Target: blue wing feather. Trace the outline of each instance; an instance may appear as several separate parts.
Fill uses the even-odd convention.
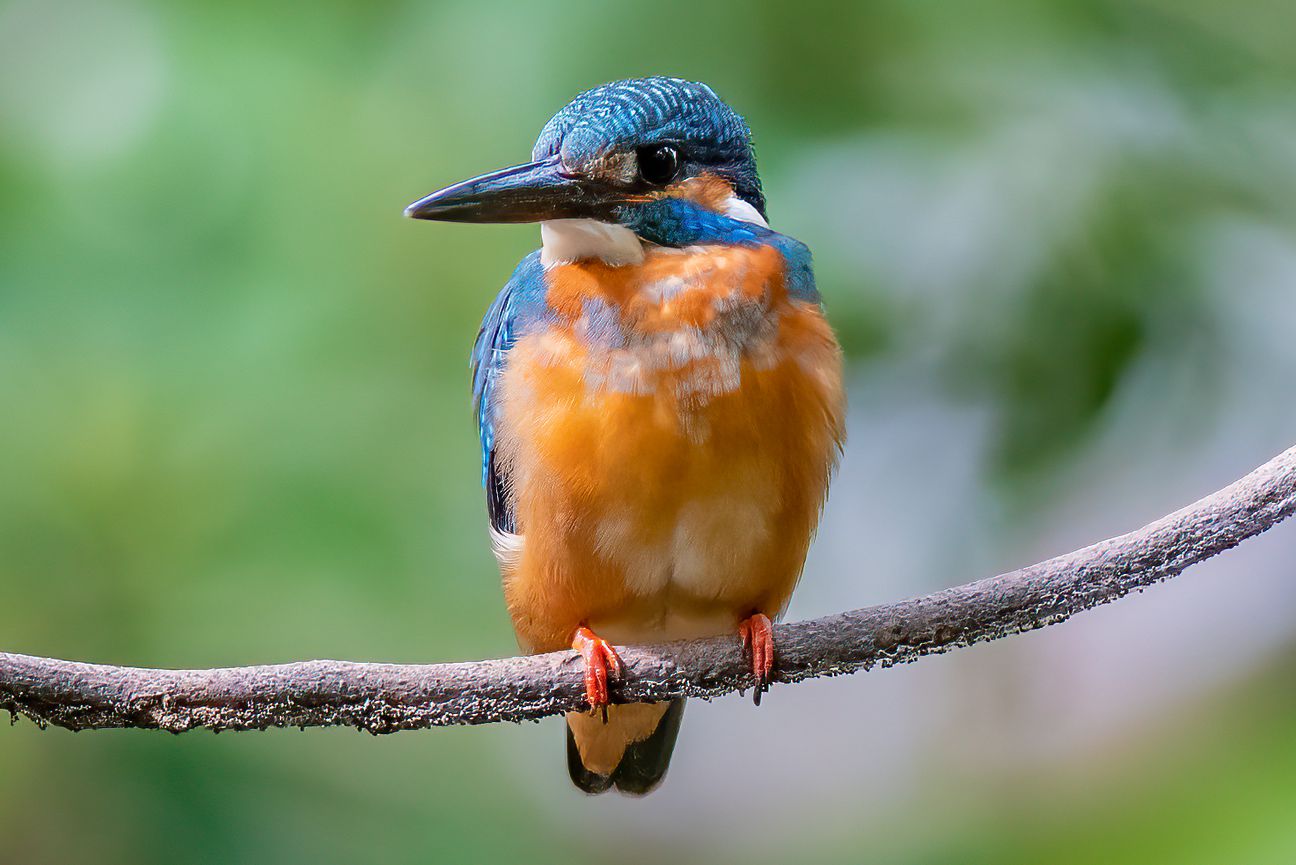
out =
[[[471,354],[474,406],[482,452],[482,476],[491,523],[495,530],[513,532],[516,527],[503,479],[497,469],[495,458],[497,383],[506,363],[508,353],[520,337],[544,319],[546,311],[544,270],[538,249],[522,260],[485,315]]]

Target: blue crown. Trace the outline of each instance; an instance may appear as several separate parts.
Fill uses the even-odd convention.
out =
[[[721,100],[708,85],[670,77],[652,77],[612,82],[581,93],[547,122],[534,147],[532,159],[540,160],[559,155],[566,166],[587,166],[615,153],[667,142],[681,147],[685,161],[685,175],[709,172],[725,178],[734,186],[736,194],[764,214],[765,203],[756,169],[750,130],[741,116]]]

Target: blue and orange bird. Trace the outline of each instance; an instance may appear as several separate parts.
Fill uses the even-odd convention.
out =
[[[844,436],[841,352],[821,309],[807,246],[770,228],[747,125],[706,84],[656,77],[615,82],[582,93],[545,124],[528,163],[479,176],[429,195],[406,209],[413,218],[465,222],[540,223],[542,247],[524,258],[485,315],[471,358],[492,546],[499,562],[508,607],[521,647],[534,653],[573,648],[583,657],[589,711],[567,714],[568,765],[573,782],[585,792],[647,793],[659,783],[669,765],[684,702],[610,705],[607,681],[621,670],[615,645],[735,633],[751,660],[758,699],[776,665],[771,620],[783,612],[801,572]]]

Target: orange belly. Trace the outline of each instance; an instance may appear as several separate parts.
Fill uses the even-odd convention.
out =
[[[534,652],[566,647],[581,623],[618,643],[730,633],[742,618],[758,610],[774,616],[784,608],[799,576],[840,447],[843,409],[840,351],[817,306],[789,299],[782,287],[781,258],[771,250],[724,247],[686,253],[662,251],[632,269],[587,264],[562,266],[550,272],[550,304],[560,311],[553,326],[518,340],[501,381],[497,449],[511,492],[520,537],[502,559],[506,598],[521,643]]]

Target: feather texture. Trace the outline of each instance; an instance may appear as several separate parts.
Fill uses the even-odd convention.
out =
[[[491,462],[502,477],[506,509],[525,544],[505,575],[506,595],[523,645],[538,651],[564,647],[582,622],[611,639],[631,642],[726,632],[752,610],[780,611],[796,583],[843,435],[839,351],[817,305],[789,295],[784,258],[772,245],[655,249],[640,266],[616,268],[592,261],[547,270],[547,314],[514,341],[490,396],[489,416],[495,420]]]
[[[579,627],[617,644],[733,633],[752,614],[779,615],[800,575],[845,433],[840,350],[822,312],[808,248],[769,227],[747,124],[707,86],[668,77],[616,82],[582,93],[545,125],[532,154],[600,200],[611,192],[615,205],[592,220],[555,218],[542,226],[543,249],[524,258],[485,316],[472,355],[474,396],[492,538],[515,631],[524,648],[536,652],[567,648]],[[669,765],[683,703],[611,707],[603,720],[569,714],[568,755],[572,779],[581,790],[644,793],[656,786]],[[607,695],[589,685],[591,704],[604,704]]]
[[[538,249],[523,259],[487,311],[480,327],[471,355],[474,412],[478,427],[482,458],[482,481],[486,491],[488,513],[492,530],[502,533],[514,533],[515,525],[503,478],[495,459],[496,406],[496,388],[509,351],[523,333],[541,323],[547,314],[545,294],[544,270]]]

